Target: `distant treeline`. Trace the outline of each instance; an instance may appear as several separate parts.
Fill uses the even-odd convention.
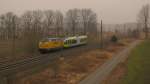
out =
[[[67,11],[65,15],[63,15],[63,13],[59,11],[48,10],[44,11],[38,10],[31,11],[27,11],[20,16],[18,16],[15,14],[11,12],[9,12],[5,14],[0,15],[0,39],[4,39],[19,38],[19,39],[24,38],[32,38],[30,39],[37,38],[52,36],[57,36],[74,35],[85,34],[89,34],[93,33],[94,34],[97,30],[97,16],[95,12],[94,12],[90,9],[71,9]]]

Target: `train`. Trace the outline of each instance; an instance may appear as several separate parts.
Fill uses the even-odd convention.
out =
[[[56,37],[54,38],[46,38],[42,39],[39,43],[39,50],[41,53],[55,50],[59,50],[65,48],[69,48],[78,46],[87,44],[88,40],[88,36],[84,35],[80,36],[75,36],[63,38]]]

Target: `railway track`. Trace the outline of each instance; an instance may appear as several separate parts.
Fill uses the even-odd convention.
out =
[[[79,54],[86,51],[97,48],[98,47],[97,44],[91,45],[89,43],[89,45],[77,47],[68,49],[60,50],[62,51],[53,52],[45,54],[39,54],[39,56],[34,56],[34,57],[21,60],[17,61],[18,62],[8,63],[2,63],[0,66],[0,76],[6,76],[8,75],[17,73],[24,70],[30,69],[35,67],[40,66],[44,64],[49,63],[53,61],[58,58],[58,57],[62,55],[66,58],[74,55]]]

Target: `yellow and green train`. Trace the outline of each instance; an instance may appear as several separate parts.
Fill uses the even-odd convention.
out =
[[[88,37],[85,35],[81,36],[76,36],[64,38],[63,39],[61,38],[48,38],[44,39],[39,42],[39,51],[42,52],[54,50],[64,48],[68,48],[77,46],[87,44]]]

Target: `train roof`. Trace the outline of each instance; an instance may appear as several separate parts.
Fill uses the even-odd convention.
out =
[[[85,35],[81,36],[78,37],[80,38],[87,38],[87,36]]]
[[[55,39],[60,39],[58,38],[46,38],[50,40]]]
[[[76,39],[78,37],[74,36],[72,37],[68,37],[65,39]]]
[[[87,36],[85,35],[81,36],[78,36],[66,37],[65,40],[72,39],[83,38],[87,38]]]
[[[53,37],[55,38],[46,37],[48,38],[44,38],[40,41],[50,40],[48,41],[52,40],[61,39],[56,37],[57,38]]]

